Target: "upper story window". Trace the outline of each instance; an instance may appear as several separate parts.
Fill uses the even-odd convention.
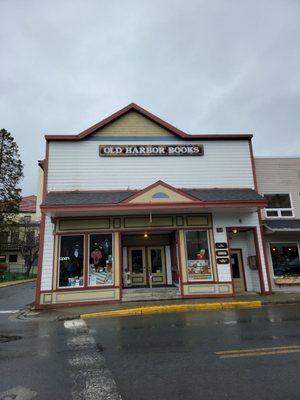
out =
[[[286,193],[288,194],[264,194],[264,197],[268,200],[268,204],[265,211],[266,213],[266,217],[271,218],[278,218],[293,217],[293,211],[291,201],[290,194]]]

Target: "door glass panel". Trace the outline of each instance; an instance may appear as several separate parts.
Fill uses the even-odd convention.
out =
[[[132,267],[132,272],[135,274],[143,274],[143,253],[142,249],[136,249],[131,251]]]
[[[161,249],[151,249],[151,253],[150,251],[151,257],[151,272],[154,273],[162,273],[162,256]]]
[[[238,255],[236,254],[232,254],[231,258],[232,270],[233,278],[235,279],[240,278],[240,274],[238,260]]]

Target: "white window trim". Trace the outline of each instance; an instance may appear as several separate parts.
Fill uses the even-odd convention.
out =
[[[292,197],[290,193],[264,193],[263,196],[268,195],[288,195],[290,200],[291,207],[289,208],[265,208],[264,210],[266,219],[276,219],[280,218],[283,219],[287,219],[294,218],[294,209],[292,199]],[[282,211],[291,211],[292,213],[292,215],[288,216],[282,216]],[[269,216],[268,217],[267,212],[276,212],[279,214],[276,216]]]
[[[274,270],[272,257],[271,244],[277,244],[275,243],[282,244],[294,244],[297,246],[298,250],[298,256],[300,259],[300,242],[296,241],[281,241],[275,240],[277,241],[268,242],[269,247],[270,261],[270,265],[272,265],[272,273],[273,279],[278,279],[276,278],[285,277],[283,276],[275,276],[274,274]],[[296,277],[300,277],[300,275],[298,276],[294,276]]]

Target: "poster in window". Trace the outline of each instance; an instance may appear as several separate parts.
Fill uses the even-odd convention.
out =
[[[186,244],[187,266],[187,274],[189,282],[208,281],[212,281],[213,277],[212,266],[211,267],[210,257],[208,237],[208,233],[205,229],[200,231],[186,231]]]

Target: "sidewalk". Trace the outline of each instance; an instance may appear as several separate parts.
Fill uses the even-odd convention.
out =
[[[291,304],[300,303],[300,293],[277,293],[271,295],[245,294],[230,298],[182,299],[158,301],[152,301],[130,302],[104,305],[84,306],[71,307],[63,309],[59,308],[55,310],[46,310],[41,313],[55,313],[58,319],[62,320],[67,319],[91,317],[97,317],[100,315],[92,315],[86,316],[86,314],[99,313],[103,313],[103,316],[124,315],[139,315],[153,312],[129,311],[133,309],[147,308],[156,308],[156,312],[168,312],[206,310],[218,310],[232,308],[255,308],[263,306],[279,304]],[[113,311],[111,315],[107,313]]]
[[[0,288],[12,286],[26,283],[32,282],[36,280],[36,278],[31,278],[33,279],[16,280],[3,282],[0,282]]]

